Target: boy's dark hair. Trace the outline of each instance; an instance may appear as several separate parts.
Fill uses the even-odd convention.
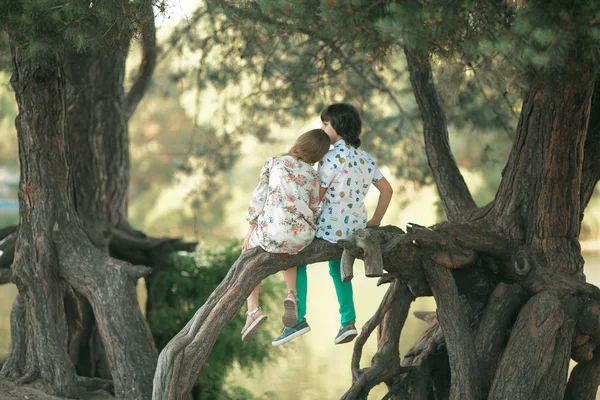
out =
[[[353,105],[346,103],[336,103],[331,105],[330,105],[322,112],[320,117],[323,122],[329,122],[338,134],[350,145],[356,148],[360,147],[361,143],[360,137],[362,129],[362,122],[358,110]]]

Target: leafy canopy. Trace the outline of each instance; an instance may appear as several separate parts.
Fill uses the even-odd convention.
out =
[[[136,36],[141,26],[149,20],[154,0],[74,1],[50,0],[0,0],[0,27],[4,34],[8,34],[10,44],[24,50],[24,54],[33,57],[47,56],[75,50],[80,51],[93,46],[99,48],[112,46],[127,47],[130,39]]]

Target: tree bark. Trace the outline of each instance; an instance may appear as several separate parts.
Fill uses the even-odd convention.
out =
[[[94,246],[83,232],[74,205],[73,182],[69,163],[71,149],[66,138],[66,93],[62,59],[55,57],[41,59],[21,57],[19,49],[13,49],[14,70],[11,82],[15,91],[19,108],[16,124],[19,141],[19,153],[21,176],[19,196],[20,206],[20,222],[13,266],[13,279],[18,288],[25,315],[25,352],[16,350],[1,374],[26,381],[39,377],[50,383],[58,394],[76,398],[81,389],[67,350],[67,328],[64,299],[66,293],[77,292],[83,294],[92,307],[107,354],[113,377],[117,396],[129,398],[149,398],[157,355],[151,335],[138,306],[135,290],[135,281],[149,272],[148,268],[139,268],[112,260]]]
[[[73,170],[75,205],[89,238],[99,249],[108,253],[108,246],[114,221],[122,219],[122,201],[112,202],[117,192],[120,199],[126,195],[129,176],[128,158],[121,155],[128,153],[128,148],[122,149],[112,145],[107,150],[106,143],[123,142],[122,137],[127,135],[126,122],[123,116],[123,85],[126,49],[115,48],[107,51],[90,51],[68,55],[64,63],[69,85],[68,100],[68,137],[72,151],[70,160]],[[116,159],[123,161],[118,165],[113,165],[113,171],[108,170],[110,162]]]
[[[567,400],[595,400],[597,396],[598,387],[600,384],[600,353],[596,351],[591,361],[580,363],[572,370],[567,386],[564,399]]]
[[[406,56],[411,82],[423,123],[423,131],[428,162],[447,215],[450,221],[457,222],[466,220],[477,207],[467,186],[462,175],[459,170],[450,148],[445,116],[440,99],[433,82],[433,77],[429,60],[429,52],[405,47],[404,51]]]
[[[525,305],[521,311],[499,365],[489,396],[489,400],[512,399],[542,399],[555,400],[563,399],[566,384],[570,352],[575,323],[559,298],[558,292],[546,291],[534,297]]]
[[[581,276],[583,265],[578,237],[580,228],[582,168],[584,143],[587,132],[593,84],[587,77],[563,77],[555,81],[541,74],[533,80],[524,101],[515,139],[495,201],[495,227],[507,237],[518,240],[534,252],[542,255],[545,268],[568,274]]]
[[[41,378],[51,384],[59,395],[75,397],[77,393],[77,384],[75,370],[66,351],[67,332],[63,301],[64,285],[61,281],[59,263],[53,241],[53,231],[62,223],[72,223],[76,218],[70,209],[72,195],[65,155],[64,131],[66,122],[65,108],[65,80],[61,58],[51,57],[40,59],[25,59],[18,48],[13,48],[13,73],[11,81],[20,110],[16,120],[19,144],[20,177],[19,192],[20,220],[13,267],[13,281],[17,285],[26,315],[27,347],[24,361],[15,361],[15,365],[24,365],[25,379]]]
[[[491,387],[496,371],[496,367],[500,359],[505,343],[508,331],[512,326],[517,316],[519,311],[527,299],[527,294],[518,284],[508,285],[504,283],[500,283],[495,289],[481,319],[476,336],[476,347],[483,393],[487,393]]]
[[[479,399],[481,395],[481,389],[474,337],[468,322],[466,309],[464,309],[451,273],[428,260],[424,262],[426,277],[431,287],[436,302],[438,319],[443,331],[449,356],[451,372],[451,379],[450,398],[469,400]]]

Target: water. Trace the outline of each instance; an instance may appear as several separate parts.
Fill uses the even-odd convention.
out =
[[[323,400],[338,399],[351,385],[350,362],[354,344],[336,345],[332,342],[340,324],[334,289],[325,262],[308,266],[309,290],[307,319],[313,331],[285,345],[272,349],[274,361],[249,373],[238,365],[227,379],[226,386],[241,386],[246,388],[258,397],[293,400],[316,399]],[[376,280],[364,277],[362,263],[357,262],[354,281],[354,288],[358,327],[373,315],[389,285],[376,286]],[[426,323],[412,316],[413,311],[435,311],[435,304],[432,298],[419,298],[413,303],[400,340],[400,351],[402,356],[417,341],[426,327]],[[6,358],[10,347],[9,315],[11,306],[18,291],[13,285],[0,286],[0,358]],[[585,271],[588,282],[600,286],[600,252],[589,252],[584,254],[586,261]],[[361,367],[368,367],[372,357],[376,350],[376,331],[364,347]],[[369,399],[381,399],[386,392],[384,384],[372,389]],[[280,325],[280,315],[271,315],[268,324],[275,331]],[[143,285],[139,285],[139,289],[141,304],[145,303]],[[268,279],[282,279],[280,273]]]

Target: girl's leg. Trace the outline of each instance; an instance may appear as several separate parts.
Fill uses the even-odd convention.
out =
[[[296,285],[297,267],[293,267],[283,271],[285,281],[288,294],[288,296],[290,292],[293,292],[294,301],[295,300],[297,296],[296,295],[297,292]]]
[[[351,321],[356,322],[356,317],[353,299],[353,291],[351,282],[345,283],[342,281],[340,267],[341,259],[329,261],[329,272],[333,280],[339,305],[339,311],[341,315],[341,325],[344,326],[348,325]]]
[[[301,265],[297,267],[296,276],[296,282],[298,313],[298,322],[302,322],[305,318],[307,307],[307,288],[308,284],[307,275],[307,265]]]
[[[257,286],[252,292],[248,298],[247,299],[247,308],[248,306],[247,312],[251,312],[259,307],[259,286]],[[253,319],[249,316],[247,316],[246,321],[244,328],[245,329],[252,323]],[[263,312],[260,309],[255,315],[259,315]]]
[[[286,297],[284,301],[284,312],[282,317],[282,321],[285,327],[293,327],[297,324],[298,314],[297,300],[296,289],[296,272],[297,268],[294,267],[283,271],[286,285],[287,289],[287,293]]]

